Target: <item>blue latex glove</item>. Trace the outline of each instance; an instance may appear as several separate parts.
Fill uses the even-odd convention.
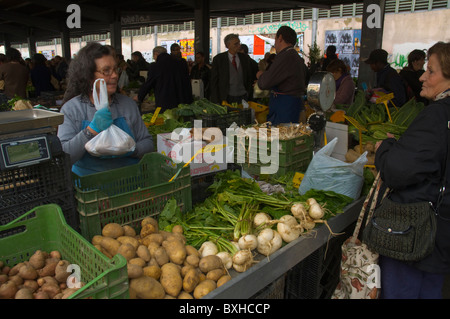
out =
[[[96,112],[90,124],[89,125],[90,128],[98,133],[106,129],[113,123],[112,116],[112,115],[108,107],[104,107]]]

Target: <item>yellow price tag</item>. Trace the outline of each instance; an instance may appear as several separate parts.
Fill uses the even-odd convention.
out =
[[[346,115],[344,115],[344,118],[357,128],[360,131],[367,131],[367,128],[365,127],[361,124],[354,118],[350,116]]]
[[[392,93],[388,93],[390,94],[385,94],[376,99],[376,103],[378,104],[386,102],[393,99],[394,98],[394,94]]]
[[[158,116],[161,109],[161,107],[157,107],[159,108],[156,108],[155,112],[152,117],[150,121],[151,124],[155,123],[156,120]]]
[[[299,187],[301,183],[303,178],[304,178],[304,174],[299,172],[296,172],[294,176],[292,182],[293,180],[293,185],[295,188],[299,188]]]

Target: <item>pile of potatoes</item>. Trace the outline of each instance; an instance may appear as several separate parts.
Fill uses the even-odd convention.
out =
[[[225,268],[221,259],[217,256],[213,255],[202,257],[196,248],[187,244],[184,236],[182,227],[177,224],[170,233],[159,229],[157,220],[151,217],[146,217],[141,222],[141,229],[138,235],[132,227],[127,225],[123,226],[117,223],[110,223],[105,225],[102,230],[102,235],[97,235],[92,238],[92,244],[103,253],[110,258],[117,254],[121,254],[127,261],[127,266],[129,281],[130,299],[199,299],[231,279]]]
[[[67,288],[67,280],[72,272],[67,272],[67,268],[70,264],[70,262],[62,258],[59,251],[46,252],[38,249],[27,261],[21,262],[12,267],[6,266],[0,260],[0,299],[66,299],[80,288]],[[85,284],[81,283],[81,287]]]
[[[359,144],[348,150],[345,156],[346,162],[351,163],[352,163],[358,159],[361,155],[363,152],[367,151],[367,161],[366,165],[374,165],[375,155],[375,144],[369,141],[363,144],[362,145],[362,152]]]

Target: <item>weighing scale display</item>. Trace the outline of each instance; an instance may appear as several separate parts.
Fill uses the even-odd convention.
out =
[[[13,141],[0,144],[1,146],[4,167],[7,168],[15,166],[28,165],[39,162],[45,160],[50,159],[50,153],[48,149],[47,141],[45,137],[38,137],[36,138],[18,141]]]

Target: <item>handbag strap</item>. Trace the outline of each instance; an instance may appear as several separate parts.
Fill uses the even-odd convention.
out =
[[[375,209],[380,188],[382,183],[379,171],[376,177],[367,196],[366,197],[364,202],[356,224],[353,235],[351,241],[355,242],[358,237],[361,226],[363,221],[366,214],[367,208],[369,208],[366,220],[366,225],[372,216]],[[370,202],[370,207],[369,205]]]

